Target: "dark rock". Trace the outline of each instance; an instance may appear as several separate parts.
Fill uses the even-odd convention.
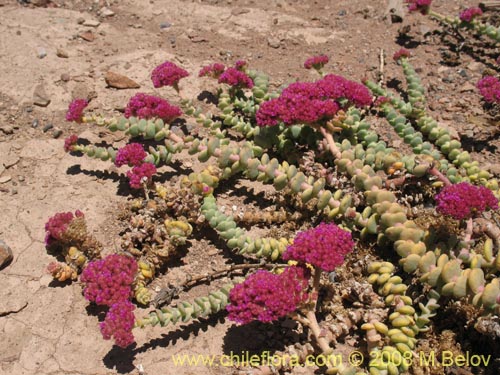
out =
[[[63,130],[58,129],[54,129],[52,133],[52,137],[56,139],[60,137],[63,132],[61,131]]]
[[[46,124],[43,128],[42,130],[44,133],[53,128],[53,124],[49,123],[50,124]]]
[[[8,245],[2,240],[0,240],[0,269],[1,269],[7,266],[11,262],[13,258],[13,254],[12,251]]]
[[[166,29],[171,27],[171,23],[167,21],[160,23],[160,29]]]

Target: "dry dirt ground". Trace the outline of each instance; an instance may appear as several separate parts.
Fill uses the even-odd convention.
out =
[[[46,264],[53,260],[44,249],[44,223],[55,212],[83,210],[94,233],[110,251],[120,241],[112,221],[117,204],[126,200],[122,175],[108,163],[70,156],[63,151],[63,138],[75,132],[81,137],[98,142],[98,129],[90,126],[69,124],[63,119],[68,103],[75,97],[92,98],[89,108],[109,115],[124,107],[130,97],[138,91],[163,95],[175,102],[177,98],[167,89],[155,90],[148,76],[153,67],[171,59],[194,74],[182,83],[182,95],[193,97],[202,90],[204,82],[195,77],[201,65],[215,61],[231,63],[238,59],[246,59],[251,67],[268,73],[275,87],[298,79],[315,79],[314,74],[301,68],[306,57],[323,52],[332,58],[327,70],[353,78],[374,77],[379,65],[380,48],[388,55],[385,71],[386,80],[395,87],[402,78],[400,70],[391,60],[392,53],[403,45],[412,48],[413,62],[429,91],[429,106],[435,117],[454,128],[476,158],[495,173],[498,169],[496,126],[491,127],[474,86],[484,69],[491,68],[495,52],[490,49],[479,55],[475,47],[465,48],[457,55],[453,50],[453,39],[443,41],[437,24],[418,15],[410,15],[401,23],[390,24],[384,17],[386,2],[382,0],[297,1],[293,0],[219,0],[204,1],[156,0],[123,1],[57,0],[44,7],[23,4],[12,0],[0,0],[0,237],[13,249],[14,261],[0,272],[0,374],[29,375],[138,373],[136,366],[142,365],[146,374],[231,373],[230,369],[173,367],[172,354],[220,354],[240,347],[252,330],[236,330],[223,316],[191,325],[136,331],[137,346],[124,352],[112,348],[112,342],[102,340],[96,314],[89,310],[78,283],[57,286],[45,271]],[[109,70],[125,75],[142,85],[139,90],[118,90],[107,88],[103,76]],[[453,1],[435,0],[435,10],[455,15],[461,7],[475,5],[473,1]],[[179,264],[197,263],[203,268],[206,258],[185,254]],[[215,254],[213,243],[199,249]],[[87,41],[78,35],[90,31],[92,41]],[[102,7],[110,9],[115,15],[104,16]],[[46,108],[33,104],[50,100]],[[181,279],[185,269],[172,274]],[[265,342],[267,338],[261,335],[255,339]],[[457,62],[446,61],[457,56]]]

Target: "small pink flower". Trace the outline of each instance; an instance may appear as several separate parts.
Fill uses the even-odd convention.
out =
[[[74,215],[72,212],[56,213],[54,216],[50,217],[45,225],[46,234],[45,241],[45,245],[48,246],[55,241],[60,240],[71,222],[77,217],[83,217],[84,215],[80,210],[76,210]]]
[[[468,23],[472,21],[475,17],[480,16],[483,14],[481,8],[477,7],[470,7],[461,12],[459,16],[460,20]]]
[[[500,81],[497,77],[491,76],[485,76],[476,84],[484,100],[489,103],[500,103]]]
[[[397,61],[404,57],[404,58],[408,58],[411,56],[411,52],[403,47],[396,52],[394,53],[393,58],[396,62]]]
[[[142,164],[143,160],[147,155],[142,145],[138,143],[130,143],[123,147],[118,150],[114,162],[117,167],[124,165],[135,166]]]
[[[410,12],[417,11],[426,16],[429,12],[432,1],[433,0],[407,0],[405,1],[409,4],[409,8],[408,8]]]
[[[246,324],[256,320],[263,322],[270,322],[278,319],[296,310],[300,304],[305,302],[308,297],[307,288],[310,274],[308,269],[301,267],[288,267],[280,274],[274,274],[268,271],[260,270],[250,276],[242,283],[235,286],[230,292],[229,298],[230,304],[225,307],[229,313],[228,318],[231,320],[241,324]]]
[[[295,260],[304,263],[308,263],[325,271],[330,272],[334,270],[344,262],[344,257],[353,250],[354,244],[351,233],[340,228],[336,225],[332,223],[328,224],[322,223],[318,226],[297,234],[292,244],[288,246],[283,256],[283,260]]]
[[[78,136],[76,135],[72,135],[68,137],[67,137],[64,142],[64,148],[65,152],[70,152],[73,150],[73,146],[76,145],[76,144],[78,140]]]
[[[136,93],[129,101],[125,110],[125,117],[128,118],[134,116],[146,119],[155,118],[159,118],[168,123],[172,122],[172,121],[183,114],[179,107],[171,105],[167,100],[154,96],[141,93]]]
[[[66,120],[69,121],[74,121],[78,123],[82,122],[83,112],[84,108],[88,106],[88,101],[84,99],[75,99],[70,103],[66,116]]]
[[[136,189],[140,189],[143,187],[143,183],[149,184],[152,180],[152,176],[157,172],[155,165],[151,163],[144,163],[138,166],[134,166],[132,170],[127,172],[127,176],[129,179],[129,183],[130,187]]]
[[[114,337],[116,345],[122,348],[125,348],[135,342],[132,331],[134,327],[135,319],[134,312],[135,307],[129,300],[124,300],[115,303],[111,306],[104,320],[100,325],[101,332],[104,339],[108,340],[112,337]]]
[[[475,186],[467,182],[463,182],[444,187],[439,194],[436,195],[435,199],[437,203],[436,209],[438,213],[450,216],[457,220],[462,220],[477,216],[488,209],[498,210],[498,200],[493,194],[491,190],[483,186]]]
[[[228,68],[225,72],[220,75],[218,82],[221,83],[225,83],[235,88],[253,88],[254,84],[251,78],[245,73],[234,68]]]
[[[172,62],[166,61],[155,68],[152,73],[151,76],[152,81],[155,88],[159,88],[165,86],[171,86],[178,89],[178,84],[181,79],[185,77],[189,76],[189,73]]]
[[[100,260],[96,260],[89,263],[82,273],[81,280],[85,284],[84,295],[86,299],[99,305],[105,305],[110,306],[118,302],[127,300],[133,296],[132,283],[134,282],[138,267],[136,260],[131,256],[116,254],[111,254]]]
[[[225,68],[224,64],[218,63],[213,63],[213,64],[202,67],[199,73],[199,77],[207,76],[209,77],[216,78],[218,79],[220,75],[224,72]]]
[[[237,60],[235,63],[235,64],[234,68],[240,71],[245,71],[247,64],[247,62],[243,60]]]
[[[304,66],[307,70],[313,68],[317,70],[321,70],[329,61],[329,60],[328,56],[324,55],[317,55],[319,56],[314,56],[309,58],[305,61]]]

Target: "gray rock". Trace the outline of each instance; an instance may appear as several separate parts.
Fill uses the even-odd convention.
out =
[[[12,251],[8,245],[2,240],[0,240],[0,269],[5,267],[6,266],[12,261],[13,257],[13,255]]]
[[[45,90],[45,86],[42,84],[40,84],[35,87],[33,97],[33,104],[38,105],[36,106],[47,107],[50,103],[51,101],[48,95]]]
[[[267,39],[268,45],[272,48],[276,48],[276,49],[280,47],[280,43],[281,44],[279,39],[275,37],[270,37]]]
[[[34,119],[32,122],[32,123],[31,127],[33,128],[37,128],[39,125],[39,121],[38,119]]]
[[[37,50],[37,54],[38,58],[42,59],[47,56],[47,52],[46,52],[45,48],[41,47],[38,47]]]
[[[44,133],[53,128],[53,124],[49,123],[50,124],[45,125],[42,130]]]
[[[166,29],[170,27],[171,27],[171,23],[167,21],[160,23],[160,29]]]
[[[63,130],[58,129],[54,129],[52,133],[52,137],[56,139],[60,137],[63,132],[61,131]]]
[[[100,22],[96,20],[86,20],[83,22],[83,26],[92,27],[98,27],[100,24]]]
[[[115,12],[114,12],[110,9],[106,7],[104,7],[100,9],[100,15],[103,17],[111,17],[115,15]]]

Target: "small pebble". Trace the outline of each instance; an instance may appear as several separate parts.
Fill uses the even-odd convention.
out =
[[[18,177],[18,179],[20,182],[24,182],[25,181],[25,177],[21,175],[21,176]]]
[[[63,133],[62,130],[58,129],[54,129],[53,133],[52,131],[52,136],[53,138],[57,138]]]
[[[60,77],[63,82],[68,82],[70,79],[70,75],[66,73],[62,73]]]
[[[37,47],[37,54],[38,58],[42,59],[47,56],[47,52],[46,51],[43,47],[39,47],[38,49]]]
[[[13,254],[12,251],[8,245],[2,240],[0,240],[0,269],[6,266],[11,262],[13,258]]]
[[[31,113],[33,111],[33,107],[30,106],[26,108],[26,112],[29,113]]]
[[[34,119],[32,122],[31,127],[33,128],[37,128],[39,125],[39,121],[38,119]]]
[[[160,25],[160,29],[163,29],[161,30],[169,28],[171,25],[172,24],[167,21],[163,22]]]
[[[43,131],[44,133],[53,128],[53,124],[50,123],[48,124],[43,127]]]

